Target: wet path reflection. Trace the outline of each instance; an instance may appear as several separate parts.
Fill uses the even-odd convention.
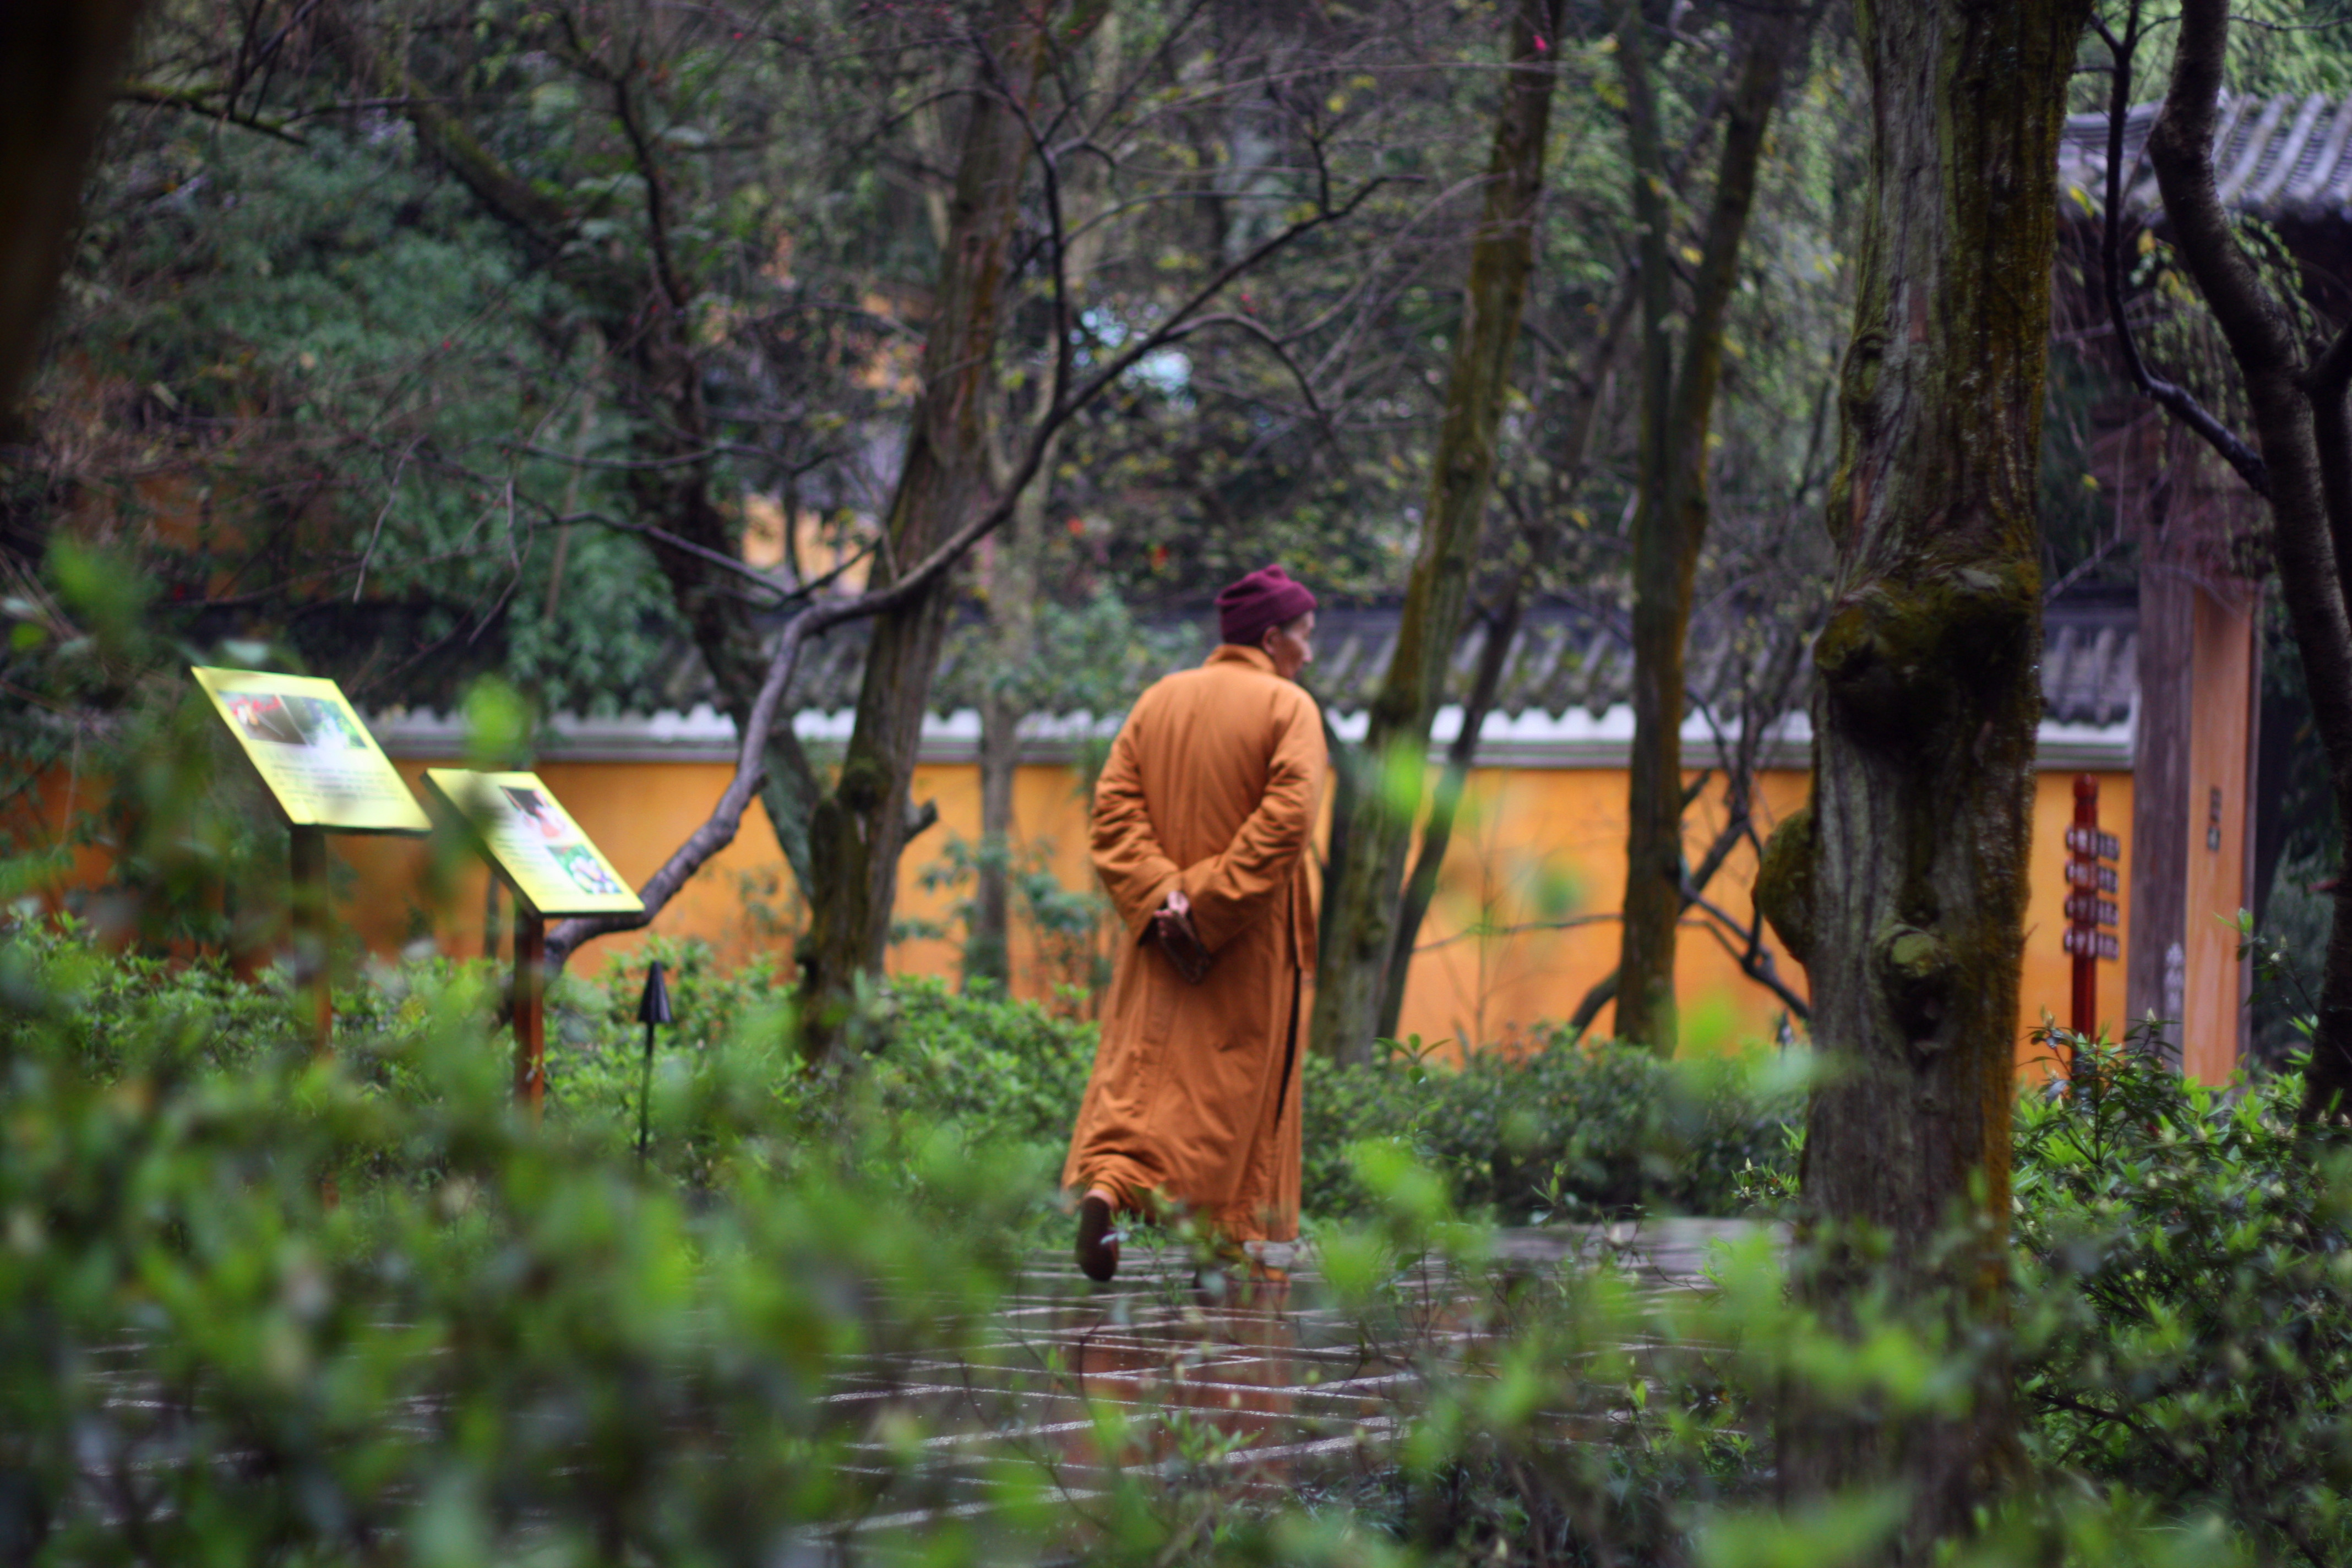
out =
[[[858,1410],[874,1436],[858,1448],[874,1465],[857,1468],[892,1500],[865,1523],[909,1528],[947,1516],[984,1514],[1011,1490],[1045,1487],[1058,1503],[1080,1505],[1103,1494],[1115,1471],[1228,1493],[1286,1491],[1379,1461],[1419,1389],[1418,1367],[1466,1353],[1482,1333],[1490,1281],[1457,1279],[1433,1262],[1405,1271],[1381,1331],[1339,1310],[1309,1258],[1283,1284],[1215,1280],[1196,1288],[1190,1258],[1174,1249],[1130,1254],[1115,1286],[1095,1287],[1060,1258],[1041,1258],[962,1354],[876,1357],[845,1364],[830,1405]],[[1621,1263],[1648,1289],[1687,1289],[1700,1281],[1709,1245],[1747,1232],[1738,1221],[1656,1221],[1618,1250]],[[1495,1262],[1537,1277],[1610,1245],[1600,1233],[1550,1229],[1504,1233],[1496,1239]]]

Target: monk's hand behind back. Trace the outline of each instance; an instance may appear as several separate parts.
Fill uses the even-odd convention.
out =
[[[1197,985],[1207,977],[1213,959],[1201,942],[1192,919],[1189,899],[1181,889],[1171,891],[1164,905],[1153,914],[1150,930],[1153,938],[1187,984]]]

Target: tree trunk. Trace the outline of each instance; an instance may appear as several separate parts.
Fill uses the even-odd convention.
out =
[[[1318,975],[1310,1036],[1317,1048],[1341,1060],[1369,1060],[1392,955],[1400,882],[1419,804],[1428,732],[1461,624],[1495,461],[1495,439],[1532,264],[1555,74],[1550,64],[1562,0],[1517,0],[1511,26],[1509,70],[1499,107],[1482,214],[1474,244],[1433,466],[1433,489],[1419,554],[1408,584],[1396,645],[1370,714],[1345,855],[1326,891],[1324,954]]]
[[[2022,0],[1996,7],[1952,0],[1861,6],[1859,37],[1873,89],[1872,155],[1853,338],[1843,370],[1841,465],[1828,510],[1839,560],[1837,597],[1816,647],[1814,795],[1769,843],[1757,889],[1774,927],[1811,975],[1814,1037],[1829,1071],[1809,1110],[1801,1208],[1813,1247],[1798,1289],[1834,1323],[1874,1267],[1901,1300],[1952,1313],[1957,1344],[1971,1321],[1999,1314],[2005,1268],[2018,1001],[2039,699],[2036,487],[2056,214],[2055,148],[2086,0]],[[1783,1430],[1782,1485],[1795,1498],[1862,1484],[1900,1487],[1909,1511],[1889,1562],[1927,1562],[1937,1540],[1962,1533],[2012,1451],[2007,1369],[1994,1357],[1965,1414],[1880,1420],[1843,1408],[1794,1408]]]
[[[1049,447],[1040,479],[1024,493],[1012,521],[999,535],[987,575],[992,684],[982,697],[980,757],[982,829],[975,875],[974,911],[964,963],[965,981],[990,981],[1009,994],[1012,979],[1010,958],[1013,798],[1019,755],[1017,728],[1029,709],[1025,698],[1007,679],[1024,669],[1035,654],[1034,604],[1039,589],[1039,564],[1054,464],[1054,447]]]
[[[1025,110],[1048,75],[1054,55],[1100,16],[1096,7],[1076,26],[1026,0],[998,0],[991,18],[982,89],[971,99],[940,282],[926,338],[921,381],[908,450],[885,527],[884,582],[896,575],[895,565],[919,561],[955,533],[988,487],[996,340],[1005,297],[1021,187],[1032,150]],[[810,821],[812,927],[801,951],[803,1049],[813,1061],[825,1058],[842,1036],[859,975],[878,975],[886,951],[921,721],[951,599],[941,584],[876,620],[855,721],[837,784]]]
[[[1035,609],[1041,591],[1053,485],[1061,444],[1057,435],[1046,443],[1033,486],[1021,492],[1013,516],[999,536],[986,574],[992,672],[996,679],[982,700],[981,744],[982,841],[976,869],[975,909],[965,967],[966,978],[992,979],[1009,993],[1012,982],[1010,959],[1014,786],[1019,759],[1017,727],[1030,710],[1027,692],[1006,678],[1028,668],[1037,655]],[[1061,174],[1063,224],[1062,287],[1072,297],[1087,287],[1111,232],[1099,219],[1107,177],[1103,160],[1087,157]],[[1088,92],[1105,94],[1115,90],[1120,18],[1105,7],[1098,27]],[[1031,425],[1041,424],[1050,411],[1054,383],[1043,377],[1036,382]],[[1010,469],[1010,458],[1000,453],[1000,467]]]
[[[1359,819],[1358,803],[1363,791],[1363,763],[1358,750],[1339,735],[1328,710],[1322,712],[1322,724],[1331,774],[1329,791],[1332,803],[1326,853],[1320,869],[1322,919],[1318,921],[1318,976],[1331,972],[1339,950],[1331,911],[1337,889],[1346,880],[1350,854],[1349,825]]]
[[[2352,378],[2352,329],[2307,365],[2294,326],[2241,247],[2216,190],[2212,160],[2230,13],[2226,0],[2185,0],[2168,99],[2147,145],[2175,244],[2210,306],[2243,376],[2273,510],[2281,589],[2304,668],[2315,727],[2327,759],[2339,821],[2352,823],[2352,626],[2343,571],[2352,557],[2352,409],[2347,409],[2347,384]],[[2345,919],[2346,879],[2338,879],[2302,1112],[2306,1121],[2342,1116],[2352,1100],[2352,921]]]
[[[0,417],[12,411],[22,382],[34,363],[39,333],[73,230],[85,169],[129,52],[142,0],[18,0],[0,12]]]
[[[1680,729],[1685,709],[1685,650],[1696,567],[1707,525],[1706,470],[1712,411],[1720,374],[1726,320],[1769,121],[1796,27],[1792,12],[1771,11],[1757,23],[1745,51],[1732,103],[1678,371],[1670,330],[1672,307],[1671,215],[1640,0],[1629,0],[1617,52],[1626,86],[1642,307],[1642,426],[1633,544],[1633,736],[1629,773],[1627,878],[1622,905],[1615,1034],[1670,1056],[1676,1046],[1675,970],[1685,868]]]
[[[1018,727],[1024,706],[1006,694],[991,691],[981,708],[980,771],[982,829],[974,872],[973,910],[962,963],[966,989],[977,983],[993,985],[1000,993],[1010,994],[1011,868],[1014,821],[1013,796],[1018,766]]]

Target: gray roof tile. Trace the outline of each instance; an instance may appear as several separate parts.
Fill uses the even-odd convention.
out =
[[[1497,709],[1513,717],[1534,710],[1556,718],[1580,707],[1596,717],[1630,700],[1632,649],[1620,626],[1582,608],[1554,600],[1528,608],[1505,675]],[[2110,727],[2128,718],[2137,692],[2137,616],[2129,605],[2058,604],[2045,611],[2042,684],[2048,721]],[[1394,606],[1337,606],[1322,614],[1307,684],[1328,707],[1344,713],[1369,708],[1387,667],[1400,616]],[[838,629],[808,648],[792,696],[798,709],[838,711],[855,707],[867,635],[863,626]],[[1727,619],[1694,627],[1687,664],[1690,688],[1713,702],[1733,700],[1747,670],[1761,660],[1756,631]],[[933,710],[943,713],[975,705],[987,670],[976,620],[950,634],[930,696]],[[1178,658],[1139,662],[1132,674],[1138,687],[1159,674],[1197,662],[1212,642],[1209,616],[1171,613],[1145,622],[1181,648]],[[1449,663],[1447,700],[1467,696],[1484,632],[1475,626],[1462,637]],[[687,657],[694,679],[681,682],[673,705],[682,710],[710,697],[698,659]],[[1190,629],[1192,637],[1169,639],[1169,634]]]
[[[2265,99],[2232,98],[2223,104],[2214,159],[2218,189],[2224,203],[2269,218],[2342,219],[2352,216],[2352,98],[2339,102],[2314,94]],[[2068,116],[2061,134],[2058,167],[2062,209],[2074,215],[2104,205],[2109,118],[2101,110]],[[2143,155],[2159,105],[2149,103],[2129,109],[2126,124],[2126,214],[2146,215],[2160,206],[2154,176]]]

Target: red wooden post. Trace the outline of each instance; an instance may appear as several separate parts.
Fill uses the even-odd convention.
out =
[[[333,1024],[325,835],[321,827],[293,825],[289,833],[290,933],[296,983],[310,984],[314,999],[313,1038],[314,1053],[322,1058],[331,1053]]]
[[[515,900],[512,1009],[516,1046],[515,1090],[518,1099],[528,1105],[535,1122],[542,1109],[544,1086],[544,921],[519,893]]]
[[[2094,774],[2079,773],[2074,782],[2074,834],[2069,835],[2069,927],[2072,958],[2071,1029],[2078,1037],[2095,1035],[2097,1026],[2095,919],[2081,918],[2085,903],[2095,905],[2097,883],[2098,784]]]

